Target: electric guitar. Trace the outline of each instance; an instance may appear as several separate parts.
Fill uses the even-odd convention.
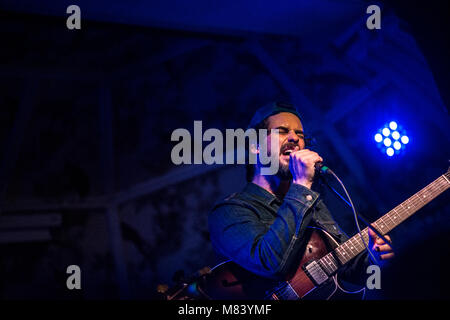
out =
[[[369,240],[367,227],[362,232],[362,236],[358,233],[340,245],[328,234],[323,230],[316,228],[309,228],[306,235],[310,237],[304,253],[299,262],[298,267],[294,274],[289,275],[286,281],[279,283],[258,276],[248,271],[231,261],[226,261],[214,267],[208,275],[198,283],[198,288],[206,298],[224,300],[251,299],[292,300],[309,298],[314,299],[335,298],[344,293],[364,294],[364,289],[357,290],[350,292],[343,289],[337,280],[337,270],[366,249],[362,237],[367,245]],[[387,213],[372,224],[383,236],[397,226],[450,187],[450,168],[446,173]]]

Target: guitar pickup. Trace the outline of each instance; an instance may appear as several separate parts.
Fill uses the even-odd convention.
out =
[[[311,262],[303,266],[303,268],[308,277],[312,280],[315,285],[318,286],[325,282],[329,277],[317,262],[318,261],[311,261]]]

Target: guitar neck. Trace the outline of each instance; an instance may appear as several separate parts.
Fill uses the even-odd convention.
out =
[[[384,235],[393,229],[435,198],[445,191],[450,187],[450,172],[441,176],[424,188],[409,198],[380,218],[371,225],[382,234]],[[366,249],[362,239],[362,237],[367,245],[369,239],[368,232],[368,227],[362,231],[362,236],[358,233],[351,238],[323,257],[318,262],[328,274],[334,273],[339,267],[352,259]]]

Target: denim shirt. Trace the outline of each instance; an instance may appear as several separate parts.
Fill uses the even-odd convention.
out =
[[[317,192],[298,184],[292,183],[282,202],[274,195],[254,183],[248,183],[243,191],[234,194],[216,204],[209,214],[208,221],[211,241],[215,250],[219,255],[232,260],[246,269],[261,276],[274,279],[283,279],[292,269],[296,257],[303,252],[309,239],[303,236],[308,226],[316,226],[320,227],[332,235],[339,244],[348,239],[334,220]],[[354,283],[361,284],[368,264],[368,258],[366,253],[362,253],[346,265],[340,272],[344,279]]]

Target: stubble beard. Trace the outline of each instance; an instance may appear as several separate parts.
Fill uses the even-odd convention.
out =
[[[277,174],[278,177],[282,180],[291,180],[292,178],[292,174],[290,171],[289,167],[289,163],[285,164],[281,163],[281,161],[280,160],[279,166],[279,170]]]

